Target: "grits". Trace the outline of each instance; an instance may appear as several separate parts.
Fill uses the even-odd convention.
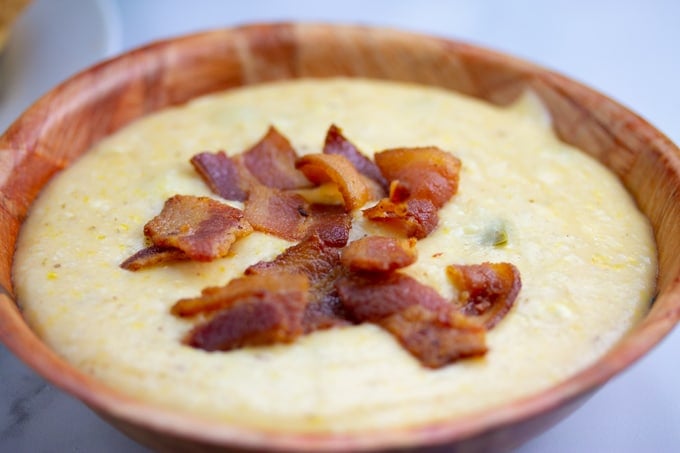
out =
[[[529,94],[509,108],[498,108],[450,92],[402,84],[337,79],[278,83],[217,94],[146,117],[103,141],[50,183],[34,206],[21,232],[14,267],[14,280],[24,316],[44,341],[75,366],[127,394],[165,406],[245,427],[285,432],[352,432],[417,425],[471,413],[546,389],[592,363],[609,349],[645,312],[653,293],[656,268],[655,248],[650,226],[616,178],[591,158],[556,139],[544,109]],[[523,287],[511,313],[487,336],[490,351],[483,359],[465,360],[435,371],[423,368],[389,334],[372,325],[332,329],[305,336],[290,345],[245,349],[227,353],[209,353],[183,346],[179,341],[194,323],[171,316],[170,308],[179,298],[195,296],[206,286],[222,285],[241,274],[248,265],[273,258],[292,243],[257,232],[237,242],[231,256],[209,263],[184,262],[129,273],[118,264],[143,246],[143,224],[159,212],[165,200],[175,194],[212,195],[187,160],[203,150],[237,153],[257,141],[272,123],[289,138],[300,154],[320,152],[327,127],[333,122],[366,154],[392,147],[434,145],[454,153],[463,163],[458,194],[441,210],[439,228],[417,244],[419,260],[404,271],[449,297],[454,292],[445,275],[445,265],[502,261],[514,263],[522,274]],[[351,237],[379,229],[365,223],[358,213]]]

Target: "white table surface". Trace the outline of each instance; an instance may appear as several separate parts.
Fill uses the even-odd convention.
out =
[[[641,114],[676,142],[680,142],[680,31],[680,2],[676,1],[487,1],[395,1],[344,0],[340,2],[298,1],[116,0],[36,0],[22,19],[0,60],[0,130],[42,93],[71,74],[104,57],[161,38],[205,29],[261,21],[300,20],[373,24],[434,34],[464,40],[505,51],[557,70],[602,91]],[[680,330],[676,329],[668,338],[644,358],[609,383],[572,416],[516,451],[521,452],[680,452]],[[149,451],[108,426],[79,402],[50,386],[0,346],[0,452],[142,452]]]

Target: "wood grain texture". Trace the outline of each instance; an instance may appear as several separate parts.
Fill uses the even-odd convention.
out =
[[[602,384],[653,347],[680,319],[680,150],[645,121],[608,98],[562,76],[518,59],[462,43],[381,29],[310,24],[271,24],[221,30],[155,43],[89,69],[52,90],[14,123],[0,139],[0,285],[0,337],[20,358],[58,386],[75,395],[129,435],[160,450],[187,451],[211,451],[269,449],[304,451],[318,450],[383,449],[419,445],[442,451],[476,451],[501,450],[515,446],[559,420]],[[659,250],[658,298],[646,318],[610,352],[591,367],[550,390],[518,402],[469,417],[428,426],[354,435],[290,435],[258,432],[218,424],[149,406],[121,395],[71,367],[47,348],[25,324],[14,301],[10,278],[12,259],[19,227],[39,191],[54,173],[69,165],[98,140],[140,116],[217,90],[287,78],[335,76],[363,77],[414,82],[453,90],[498,104],[508,104],[527,88],[535,90],[551,112],[556,132],[565,141],[580,148],[605,164],[621,179],[652,223]]]

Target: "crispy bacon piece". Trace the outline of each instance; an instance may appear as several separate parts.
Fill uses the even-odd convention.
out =
[[[296,241],[317,233],[323,241],[337,247],[343,247],[347,242],[351,225],[351,218],[341,206],[325,205],[310,205],[301,196],[289,191],[282,191],[259,185],[253,188],[245,205],[245,217],[255,230],[271,234],[292,241]]]
[[[355,145],[348,140],[342,133],[341,129],[334,124],[329,127],[326,136],[323,151],[324,154],[335,154],[345,156],[359,173],[369,178],[381,187],[383,191],[387,189],[388,183],[375,163],[358,150]]]
[[[486,263],[471,265],[451,265],[446,268],[447,275],[459,292],[457,303],[462,313],[478,320],[488,329],[493,328],[508,312],[512,307],[521,287],[521,281],[518,269],[510,263]]]
[[[432,202],[439,209],[456,193],[458,186],[461,161],[449,153],[434,147],[423,147],[421,148],[401,148],[386,150],[375,154],[375,161],[385,178],[391,181],[397,180],[409,189],[411,199],[426,199]]]
[[[242,211],[207,197],[200,197],[180,195],[175,195],[166,201],[161,213],[145,225],[144,233],[156,246],[177,248],[184,252],[190,259],[200,261],[208,261],[220,257],[225,256],[236,239],[252,233],[252,227],[244,220]]]
[[[348,212],[362,206],[368,201],[371,196],[370,188],[366,183],[365,178],[358,172],[347,158],[341,155],[331,154],[310,154],[300,158],[296,163],[296,167],[311,181],[316,184],[319,184],[330,181],[336,183],[345,203],[345,207]]]
[[[440,313],[432,311],[420,305],[412,305],[404,310],[381,320],[378,324],[392,334],[406,350],[410,352],[423,365],[430,368],[440,368],[463,358],[485,355],[487,351],[484,326],[461,314],[451,311]]]
[[[248,287],[238,298],[230,300],[227,296],[226,308],[216,314],[213,318],[191,330],[184,340],[187,345],[209,351],[221,350],[226,351],[248,346],[258,346],[292,342],[304,332],[302,323],[308,300],[307,281],[304,276],[282,275],[278,277],[268,276],[269,279],[286,278],[285,284],[278,282],[259,289],[250,283],[244,285]]]
[[[245,270],[246,275],[268,275],[282,272],[287,273],[301,273],[307,276],[310,283],[309,302],[304,319],[304,328],[306,332],[338,325],[348,324],[343,305],[339,302],[334,285],[335,281],[344,271],[340,263],[340,249],[322,240],[318,234],[314,234],[299,243],[290,247],[272,261],[256,263]]]
[[[228,200],[243,201],[247,198],[247,191],[248,185],[247,180],[244,176],[245,169],[241,168],[239,164],[229,157],[222,151],[216,153],[204,152],[194,155],[190,161],[194,168],[211,190],[214,193]]]
[[[135,253],[120,264],[121,268],[131,271],[136,271],[145,268],[168,262],[180,261],[189,259],[186,253],[176,248],[168,247],[160,247],[155,245],[151,245]]]
[[[191,317],[201,313],[209,313],[228,308],[236,302],[246,298],[252,298],[269,299],[273,293],[280,297],[285,297],[288,293],[295,298],[299,291],[306,292],[309,288],[309,281],[306,275],[281,272],[262,275],[250,275],[239,278],[233,279],[226,285],[221,287],[210,287],[203,289],[200,296],[192,298],[187,298],[177,301],[171,309],[171,313],[180,317]]]
[[[269,187],[281,189],[293,189],[309,187],[310,183],[300,171],[296,170],[295,163],[298,156],[287,138],[271,125],[264,137],[251,148],[243,153],[242,157],[244,165],[259,182]]]
[[[341,206],[325,205],[317,205],[315,204],[310,206],[306,236],[318,235],[324,243],[333,247],[344,247],[347,243],[349,239],[349,235],[352,225],[352,218]]]
[[[357,322],[377,322],[387,317],[400,312],[413,305],[418,305],[435,312],[448,312],[454,307],[435,290],[402,273],[395,272],[390,274],[374,275],[349,274],[338,279],[336,286],[340,299],[353,320]]]
[[[356,272],[390,272],[400,268],[408,266],[416,261],[417,253],[415,248],[416,242],[415,238],[407,239],[399,239],[387,237],[375,236],[369,236],[352,242],[343,250],[341,259],[343,265],[351,271]]]
[[[386,225],[407,237],[412,237],[421,239],[429,235],[436,227],[438,223],[438,209],[432,202],[426,199],[414,199],[410,198],[402,202],[395,202],[387,198],[383,198],[374,206],[363,210],[363,215],[370,220],[382,223]]]
[[[292,241],[301,240],[306,234],[306,226],[308,222],[310,207],[303,197],[294,193],[271,188],[261,185],[256,185],[251,189],[248,199],[245,204],[244,213],[246,219],[256,231],[262,231]]]

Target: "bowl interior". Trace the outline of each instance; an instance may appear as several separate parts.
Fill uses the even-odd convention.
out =
[[[52,90],[12,125],[0,139],[0,337],[22,359],[53,382],[71,392],[131,434],[148,438],[148,431],[170,433],[174,438],[194,438],[206,443],[295,448],[356,447],[380,447],[427,442],[459,441],[479,434],[478,438],[495,439],[515,422],[522,421],[510,436],[515,444],[554,419],[569,406],[649,350],[671,329],[680,317],[680,246],[675,238],[680,237],[680,152],[669,140],[642,119],[606,97],[559,75],[517,59],[466,44],[387,30],[348,26],[273,24],[214,31],[152,44],[91,68]],[[509,103],[528,88],[537,93],[552,114],[555,131],[566,142],[584,150],[605,164],[620,178],[652,223],[659,251],[658,296],[647,317],[604,358],[556,388],[489,414],[480,414],[464,422],[445,424],[426,429],[368,435],[359,438],[286,436],[266,436],[217,426],[150,408],[108,389],[70,367],[53,353],[26,326],[15,303],[11,275],[12,258],[19,228],[32,202],[52,175],[70,164],[98,140],[144,114],[218,90],[288,78],[335,76],[362,77],[414,82],[453,90],[498,104]],[[548,410],[552,416],[537,421]]]

